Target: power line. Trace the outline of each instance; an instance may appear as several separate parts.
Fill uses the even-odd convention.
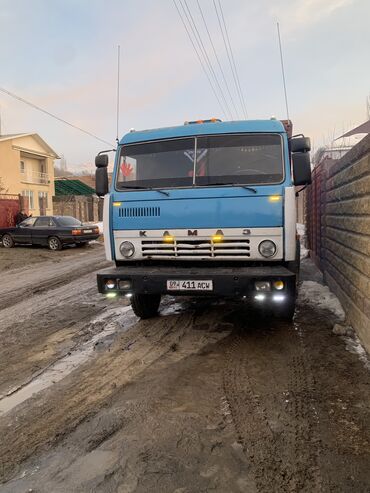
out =
[[[289,121],[289,115],[288,102],[286,85],[285,76],[285,72],[283,59],[283,55],[281,41],[280,33],[279,22],[277,22],[277,29],[279,45],[280,56],[281,64],[282,76],[283,84],[285,99],[285,104],[286,108],[287,118]]]
[[[201,36],[198,29],[187,2],[187,0],[183,0],[187,10],[188,14],[184,11],[198,45],[198,47],[203,55],[205,61],[216,85],[218,88],[222,99],[230,115],[231,119],[234,119],[228,103],[226,99],[222,88],[220,84],[217,76],[214,70]],[[179,0],[179,1],[182,6],[182,0]]]
[[[199,0],[196,0],[207,34],[211,45],[220,71],[222,75],[223,81],[226,87],[226,89],[230,98],[236,114],[238,118],[238,112],[232,95],[229,86],[224,72],[216,50],[204,15]]]
[[[209,75],[206,69],[202,59],[197,49],[187,26],[179,8],[178,7],[175,0],[173,0],[173,3],[177,11],[181,21],[184,27],[189,39],[191,43],[205,75],[218,102],[223,114],[226,118],[226,113],[224,108],[216,91]]]
[[[236,77],[239,90],[239,95],[241,96],[242,104],[244,111],[246,119],[248,115],[248,114],[245,102],[245,100],[241,85],[235,60],[227,28],[221,2],[222,1],[218,0],[220,10],[225,30],[226,36],[230,51]]]
[[[42,108],[27,100],[5,89],[0,87],[0,91],[17,100],[55,119],[75,129],[88,135],[101,142],[112,146],[113,144],[99,137],[94,134],[75,125]]]
[[[241,90],[235,63],[235,60],[233,64],[233,55],[225,21],[220,0],[218,0],[220,10],[224,25],[224,29],[223,29],[219,12],[218,11],[215,0],[213,2],[217,17],[222,36],[232,74],[237,93],[239,97],[240,102],[246,119],[247,117],[247,113],[245,103],[243,100],[243,96]],[[225,34],[223,33],[225,28]]]

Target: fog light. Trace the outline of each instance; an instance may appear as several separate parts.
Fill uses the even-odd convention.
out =
[[[277,294],[273,295],[273,301],[277,302],[281,302],[285,300],[285,296],[280,294]]]
[[[259,281],[255,282],[255,287],[256,291],[270,291],[271,289],[271,285],[269,281]]]
[[[119,248],[121,253],[123,257],[128,258],[132,257],[134,255],[135,249],[134,245],[130,242],[129,241],[126,241],[122,242]]]
[[[117,296],[117,293],[111,292],[112,293],[107,293],[106,296],[108,298],[113,298]]]
[[[132,284],[130,280],[120,280],[119,283],[119,289],[122,290],[130,290],[132,286]]]
[[[258,294],[254,296],[254,299],[258,301],[262,301],[265,300],[266,296],[265,294]]]
[[[128,293],[125,295],[127,298],[130,298],[134,295],[132,293]]]
[[[267,258],[272,257],[275,255],[276,251],[276,246],[274,242],[270,240],[265,240],[260,243],[258,248],[259,252],[263,257]]]
[[[116,281],[111,279],[109,279],[105,281],[105,287],[108,289],[114,289],[116,286]]]
[[[277,290],[282,290],[284,287],[284,282],[280,280],[279,281],[275,281],[273,284],[273,287]]]

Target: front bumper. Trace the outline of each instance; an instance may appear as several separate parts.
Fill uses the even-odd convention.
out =
[[[172,266],[141,267],[133,266],[127,266],[107,269],[97,274],[98,291],[103,294],[114,293],[124,295],[129,293],[136,294],[160,294],[202,296],[250,297],[256,293],[255,286],[255,281],[284,281],[284,289],[279,293],[293,292],[295,288],[296,276],[293,272],[282,266],[272,266],[254,267],[209,267],[191,268]],[[167,280],[175,280],[213,280],[213,291],[167,291]],[[108,289],[106,285],[107,280],[113,281],[115,287]],[[120,287],[120,281],[128,281],[129,286]]]

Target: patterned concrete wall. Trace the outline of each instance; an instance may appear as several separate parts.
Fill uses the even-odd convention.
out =
[[[92,196],[74,195],[72,196],[57,196],[53,197],[54,215],[59,215],[72,216],[84,222],[97,222],[102,220],[102,199]]]
[[[324,199],[324,207],[322,211],[322,242],[320,266],[324,272],[325,281],[341,301],[346,311],[348,319],[357,332],[370,353],[370,134],[352,149],[341,159],[327,166],[325,170],[326,180]]]

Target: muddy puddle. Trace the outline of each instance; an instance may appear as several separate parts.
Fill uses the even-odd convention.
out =
[[[126,330],[136,322],[137,320],[132,311],[131,306],[127,306],[104,311],[101,315],[90,322],[91,326],[98,324],[106,323],[105,327],[86,342],[54,363],[33,379],[29,383],[22,385],[17,388],[12,390],[5,396],[0,399],[0,414],[1,416],[11,411],[17,406],[38,393],[59,382],[73,371],[95,355],[99,345],[113,336]]]

